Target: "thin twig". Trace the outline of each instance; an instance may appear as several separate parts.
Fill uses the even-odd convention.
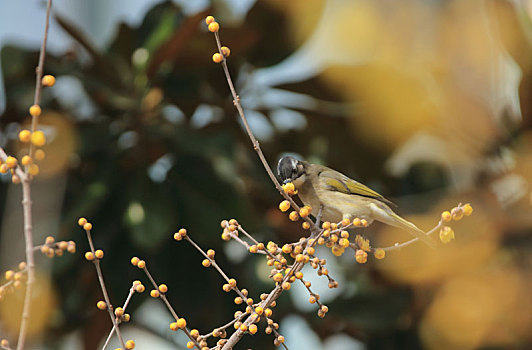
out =
[[[122,348],[125,348],[125,344],[124,342],[118,326],[118,323],[115,318],[113,307],[110,301],[104,280],[100,265],[100,259],[94,257],[93,262],[95,266],[99,280],[100,285],[105,301],[107,305],[107,309],[112,322],[118,337]],[[95,256],[95,250],[90,230],[86,230],[87,237],[92,254]]]
[[[165,293],[160,293],[159,298],[163,301],[175,320],[175,321],[179,321],[179,317],[174,309],[168,300],[165,295]],[[146,266],[145,266],[141,269],[143,270],[150,281],[155,290],[159,290],[158,284],[157,284],[155,280],[150,273]],[[191,334],[187,327],[186,327],[182,329],[190,340],[191,340],[198,349],[202,349],[199,343]]]
[[[219,266],[214,259],[210,258],[206,252],[204,252],[202,248],[198,245],[187,235],[183,237],[191,244],[203,255],[210,261],[212,266],[216,269],[225,280],[229,283],[230,279],[223,271]],[[247,298],[240,290],[237,285],[236,287],[231,288],[244,300],[248,299]]]
[[[219,52],[223,56],[222,64],[226,79],[233,98],[233,102],[243,123],[247,133],[252,143],[254,149],[258,155],[266,171],[277,190],[285,199],[289,201],[292,207],[299,212],[300,208],[290,196],[285,193],[270,167],[262,151],[259,143],[250,128],[242,107],[240,103],[240,98],[237,93],[228,69],[226,58],[222,53],[219,33],[215,31],[214,35]],[[312,220],[308,217],[304,218],[309,224],[313,224]]]
[[[34,105],[40,105],[42,86],[42,79],[44,68],[44,64],[46,53],[46,49],[48,33],[49,25],[50,15],[52,4],[52,0],[48,0],[47,2],[46,17],[44,35],[39,56],[38,66],[36,68],[36,88],[34,98]],[[36,130],[38,122],[38,117],[32,117],[31,131],[32,133]],[[29,156],[32,157],[33,155],[33,146],[30,141],[29,152]]]
[[[220,327],[214,329],[213,332],[210,333],[202,336],[203,339],[207,339],[212,336],[213,336],[214,331],[221,331],[226,329],[238,321],[239,321],[244,318],[247,314],[248,313],[242,313],[241,315],[235,318],[231,321]]]
[[[129,291],[129,293],[122,307],[122,308],[124,311],[125,312],[130,301],[132,297],[132,296],[135,292],[135,285],[133,284]],[[113,325],[113,327],[108,336],[101,350],[105,350],[109,343],[112,337],[112,336],[116,329],[115,325]],[[120,322],[117,316],[117,324],[120,323]]]

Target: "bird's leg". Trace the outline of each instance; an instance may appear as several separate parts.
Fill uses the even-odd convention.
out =
[[[320,205],[320,207],[318,213],[316,217],[315,227],[318,229],[320,229],[321,216],[322,214],[323,209],[323,205]]]

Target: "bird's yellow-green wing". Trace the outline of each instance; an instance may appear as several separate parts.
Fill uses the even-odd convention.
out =
[[[390,204],[394,204],[388,200],[378,193],[363,184],[356,181],[334,170],[331,169],[322,171],[319,175],[320,181],[324,186],[330,190],[352,195],[357,195],[377,199],[384,202]]]

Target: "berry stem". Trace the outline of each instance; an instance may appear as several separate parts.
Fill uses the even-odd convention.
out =
[[[125,344],[119,329],[117,320],[116,320],[107,290],[103,277],[103,274],[101,270],[100,263],[100,259],[96,258],[91,261],[94,263],[97,273],[100,285],[105,301],[107,305],[107,309],[116,332],[119,339],[121,345],[124,350],[125,348]],[[95,254],[95,250],[90,230],[85,230],[91,251],[94,256]]]
[[[132,296],[135,292],[135,285],[133,285],[130,289],[129,293],[122,307],[124,311],[125,312],[128,305],[132,297]],[[115,325],[113,325],[113,327],[108,336],[101,350],[105,350],[109,343],[112,336],[116,329],[117,329]],[[119,323],[117,317],[117,324]]]
[[[177,322],[179,318],[179,317],[174,309],[166,297],[164,293],[161,293],[159,297],[161,299],[162,299],[168,309],[176,321]],[[142,269],[152,284],[155,290],[159,289],[158,285],[148,270],[146,266],[145,265]],[[194,338],[186,326],[183,330],[187,336],[194,344],[197,348],[197,349],[201,349],[201,347],[198,341]],[[185,236],[186,239],[189,236]]]
[[[42,79],[44,67],[44,63],[46,54],[46,50],[47,42],[49,27],[50,14],[52,5],[52,0],[48,0],[47,3],[45,24],[43,40],[41,46],[39,57],[38,64],[36,68],[36,83],[34,99],[34,105],[38,105],[40,104],[42,88]],[[36,130],[38,122],[38,117],[32,117],[31,131],[32,133]],[[33,145],[30,141],[29,148],[29,156],[33,158]]]

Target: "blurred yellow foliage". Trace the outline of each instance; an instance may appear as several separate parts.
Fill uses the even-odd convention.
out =
[[[527,291],[527,282],[516,266],[501,266],[497,264],[489,264],[476,271],[459,275],[448,280],[439,290],[422,320],[421,337],[428,349],[472,349],[490,345],[514,345],[527,336],[532,324],[532,302]]]
[[[28,333],[30,336],[42,333],[50,324],[52,315],[57,306],[57,297],[52,285],[51,276],[41,274],[36,270],[36,280],[33,288],[33,296],[31,306],[30,322],[28,324]],[[12,293],[8,293],[5,298],[0,304],[0,319],[3,326],[8,333],[14,334],[18,334],[22,313],[22,309],[25,292],[25,282],[22,287],[16,290]]]

